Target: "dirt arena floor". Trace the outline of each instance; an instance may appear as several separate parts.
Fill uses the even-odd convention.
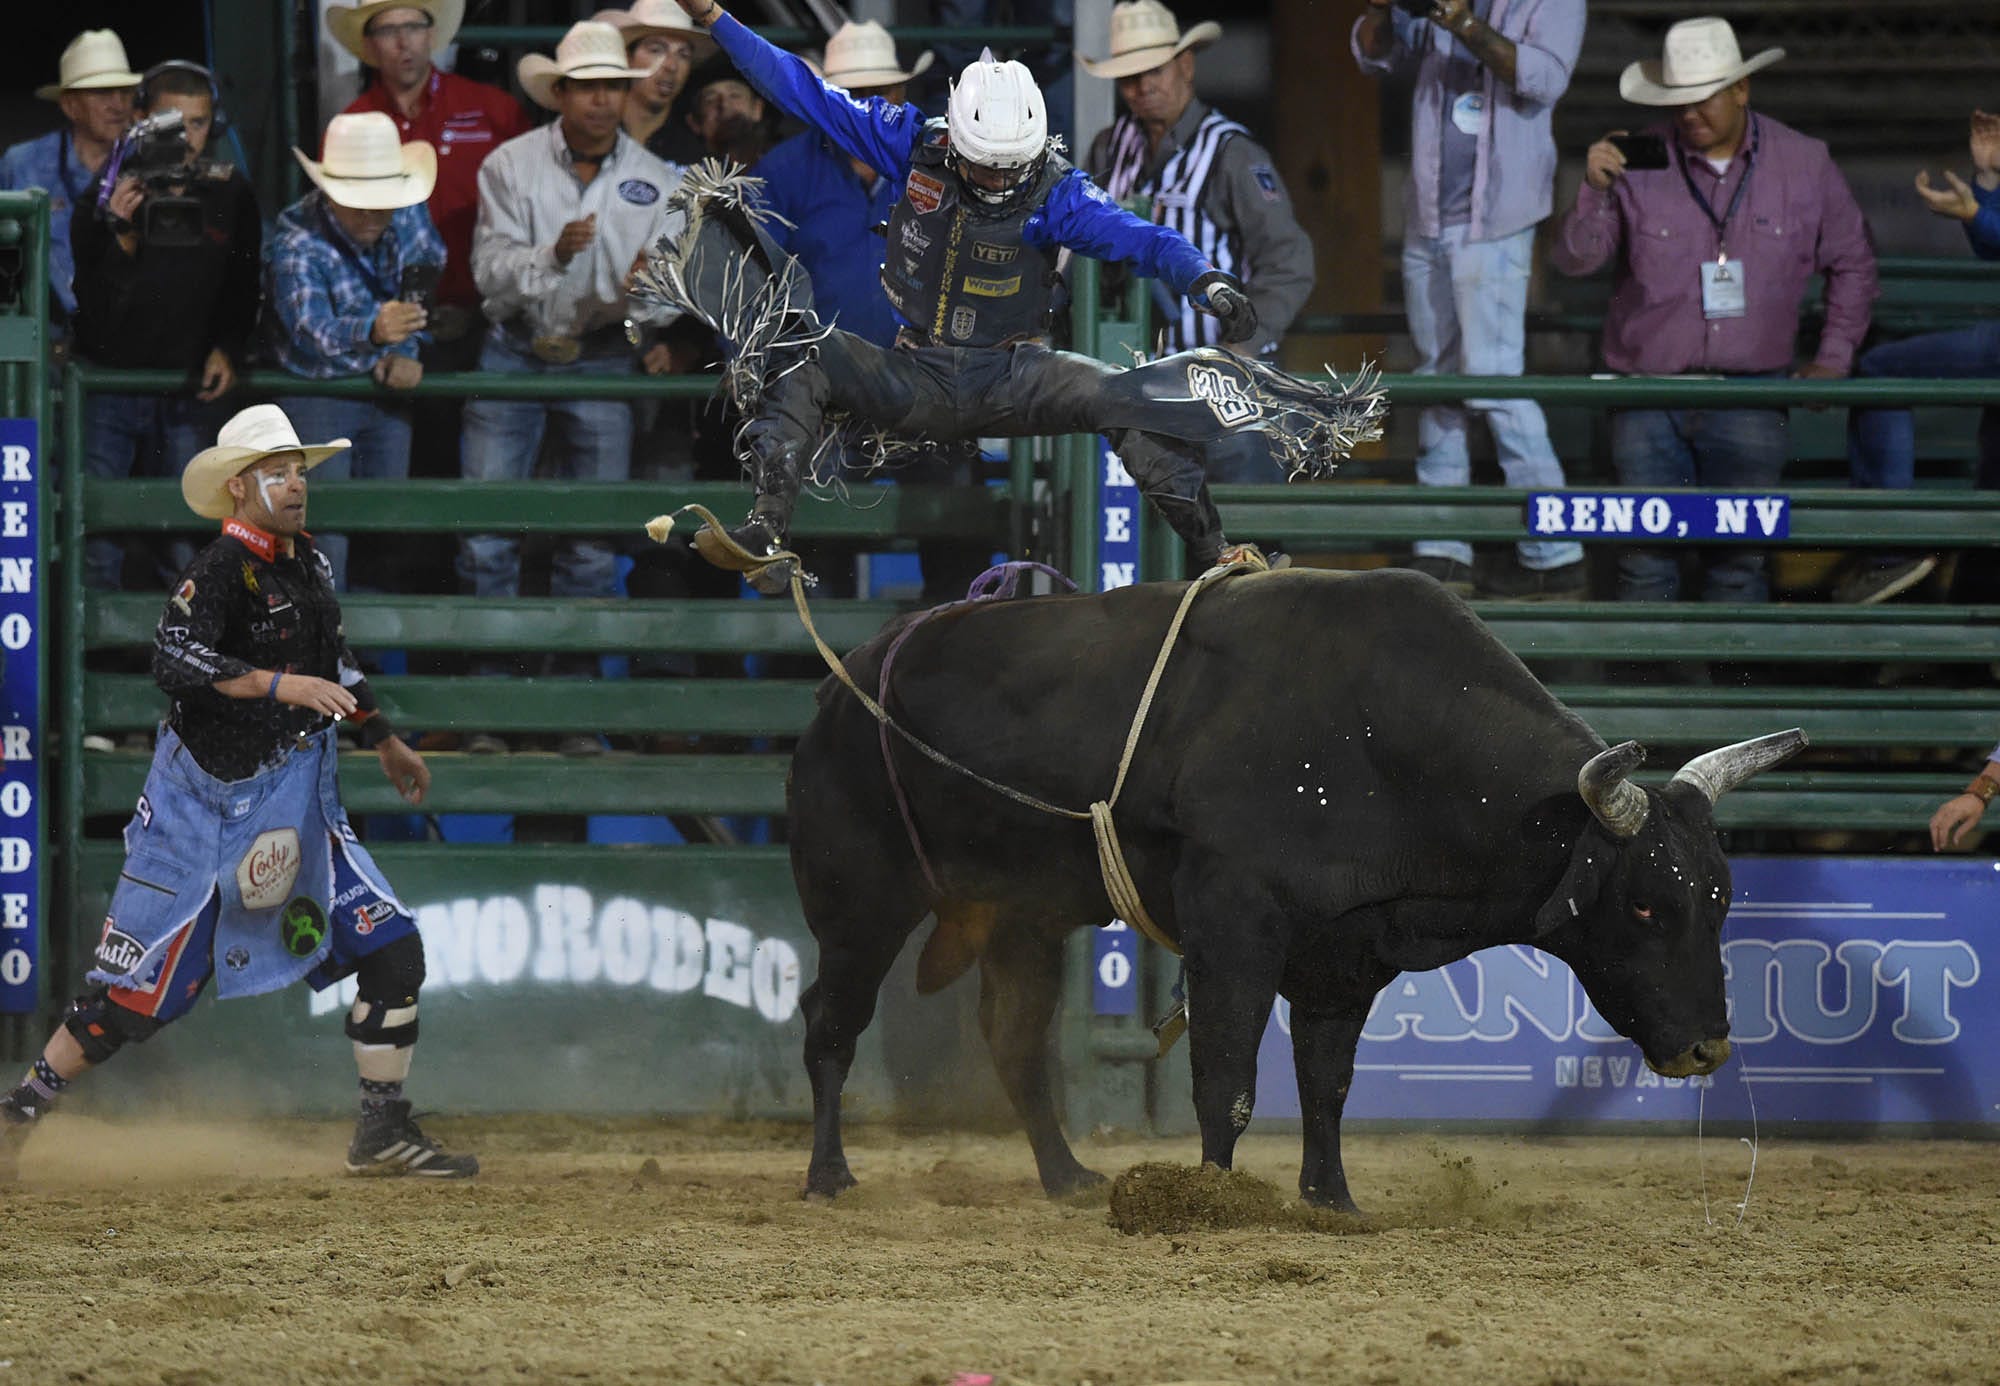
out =
[[[2000,1380],[2000,1143],[1815,1144],[1766,1137],[1740,1227],[1747,1145],[1707,1139],[1707,1217],[1695,1140],[1364,1136],[1351,1140],[1350,1171],[1370,1222],[1302,1225],[1294,1199],[1296,1136],[1252,1136],[1240,1167],[1275,1186],[1259,1225],[1131,1235],[1110,1226],[1108,1197],[1053,1204],[1041,1197],[1020,1137],[853,1130],[849,1150],[862,1186],[832,1205],[799,1200],[806,1131],[795,1126],[525,1119],[437,1122],[438,1133],[481,1154],[488,1172],[469,1186],[342,1178],[343,1125],[297,1122],[208,1127],[55,1119],[26,1154],[21,1184],[0,1189],[0,1386],[30,1382],[682,1382],[1049,1386],[1175,1386],[1309,1382],[1756,1383]],[[1105,1173],[1197,1158],[1192,1141],[1085,1141],[1079,1152]]]

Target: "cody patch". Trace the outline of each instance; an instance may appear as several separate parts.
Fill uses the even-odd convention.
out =
[[[907,176],[905,194],[907,200],[918,213],[927,214],[935,211],[941,206],[945,191],[944,183],[913,168]]]
[[[622,199],[635,205],[647,206],[656,202],[660,195],[659,190],[653,183],[640,179],[628,179],[619,184],[617,190]]]
[[[287,827],[266,831],[257,838],[249,851],[237,865],[236,879],[245,909],[258,910],[274,908],[286,900],[298,876],[302,861],[299,837],[295,828]]]
[[[1193,397],[1204,402],[1224,426],[1234,427],[1262,417],[1262,407],[1245,392],[1242,382],[1234,373],[1214,366],[1197,364],[1188,368],[1188,382]]]

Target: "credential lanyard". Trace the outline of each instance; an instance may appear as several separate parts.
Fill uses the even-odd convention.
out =
[[[1726,229],[1741,204],[1754,172],[1754,163],[1760,139],[1760,130],[1753,115],[1750,147],[1745,154],[1745,169],[1724,213],[1718,218],[1709,200],[1700,190],[1688,169],[1688,153],[1683,150],[1680,165],[1684,180],[1691,196],[1715,229],[1718,239],[1718,263],[1727,263]]]

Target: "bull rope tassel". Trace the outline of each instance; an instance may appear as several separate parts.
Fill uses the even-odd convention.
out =
[[[818,632],[809,610],[802,567],[789,549],[756,556],[725,540],[725,528],[712,512],[696,503],[650,520],[645,529],[653,541],[665,544],[680,516],[691,515],[703,522],[695,546],[713,563],[733,571],[752,573],[777,562],[792,561],[791,593],[798,616],[830,671],[876,720],[930,760],[1014,802],[1048,815],[1091,823],[1106,893],[1117,915],[1177,957],[1182,951],[1146,911],[1118,838],[1112,813],[1126,780],[1161,679],[1193,603],[1210,584],[1236,573],[1266,571],[1260,559],[1240,558],[1211,567],[1189,584],[1163,639],[1129,729],[1110,794],[1083,811],[1061,807],[991,779],[952,759],[907,729],[855,682],[841,659]]]

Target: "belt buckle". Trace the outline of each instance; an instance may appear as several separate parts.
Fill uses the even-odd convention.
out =
[[[531,346],[532,354],[545,363],[555,365],[568,365],[578,360],[581,354],[581,342],[577,337],[561,334],[545,334],[534,337]]]

